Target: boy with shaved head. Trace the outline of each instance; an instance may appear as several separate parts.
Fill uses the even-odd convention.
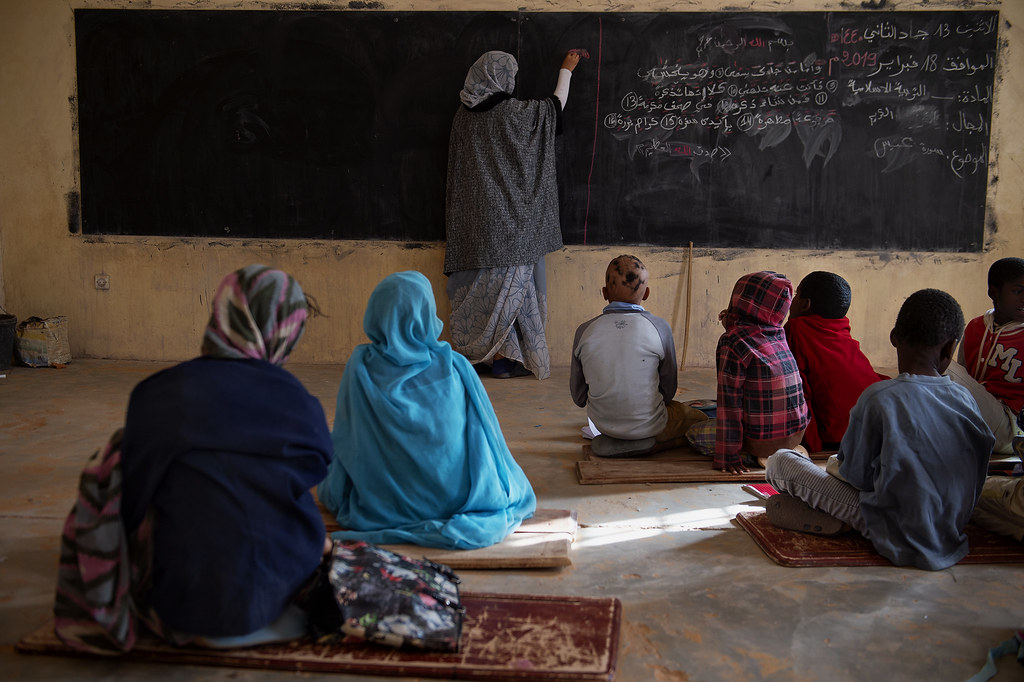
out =
[[[602,294],[608,304],[600,315],[580,325],[575,334],[571,364],[570,389],[574,402],[580,407],[586,407],[588,416],[601,433],[592,442],[593,453],[599,456],[626,457],[685,444],[685,433],[693,424],[708,418],[702,412],[673,400],[677,387],[676,359],[671,329],[666,321],[649,313],[641,304],[650,294],[647,268],[633,255],[622,255],[612,260],[607,269]]]

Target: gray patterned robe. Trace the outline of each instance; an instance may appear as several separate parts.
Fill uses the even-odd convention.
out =
[[[461,106],[455,116],[450,139],[447,180],[446,221],[447,244],[444,269],[446,274],[461,270],[529,264],[535,263],[548,253],[562,248],[555,166],[555,136],[560,110],[558,100],[553,96],[543,100],[518,100],[506,97],[488,109],[488,101],[473,110]]]
[[[562,247],[555,168],[554,141],[562,106],[554,96],[541,100],[515,100],[500,92],[471,109],[461,106],[454,119],[449,148],[446,214],[447,242],[444,272],[449,275],[448,292],[452,307],[450,326],[453,347],[475,363],[490,362],[496,355],[519,361],[540,380],[550,376],[550,359],[544,330],[547,310],[543,256]]]

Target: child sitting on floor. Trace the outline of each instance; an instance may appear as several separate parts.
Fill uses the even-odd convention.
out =
[[[849,422],[849,413],[864,389],[871,384],[890,377],[875,372],[850,332],[850,322],[846,316],[851,300],[850,285],[840,276],[831,272],[815,271],[804,277],[798,286],[790,309],[789,320],[784,328],[789,346],[796,360],[803,382],[804,396],[809,408],[810,422],[804,436],[804,441],[809,451],[836,450]]]
[[[1013,437],[1022,435],[1020,414],[1024,405],[1024,301],[1024,258],[1004,258],[993,263],[988,272],[988,294],[993,303],[993,308],[981,316],[975,318],[967,325],[957,361],[951,364],[947,373],[953,381],[968,389],[977,403],[981,414],[996,437],[995,452],[999,454],[1011,454]]]
[[[960,307],[948,293],[929,288],[912,294],[902,305],[889,339],[897,350],[899,377],[868,386],[851,412],[849,427],[826,471],[796,452],[782,449],[768,459],[765,478],[781,493],[768,499],[768,520],[780,527],[823,534],[839,533],[847,523],[866,537],[877,551],[895,564],[937,570],[953,565],[969,552],[964,531],[982,488],[994,437],[977,412],[977,406],[967,390],[943,376],[965,325]]]
[[[640,303],[649,297],[648,273],[643,263],[632,255],[621,255],[608,264],[602,295],[608,304],[600,315],[580,325],[575,334],[570,370],[570,391],[576,405],[587,408],[588,417],[602,434],[593,439],[592,450],[598,456],[629,456],[684,445],[687,428],[708,418],[700,411],[673,400],[677,387],[677,373],[672,332],[666,321],[649,313]]]
[[[379,283],[370,296],[362,323],[369,343],[357,346],[347,361],[338,391],[332,434],[333,458],[317,490],[320,501],[343,529],[332,534],[334,540],[353,539],[375,544],[402,543],[453,550],[484,548],[500,542],[536,512],[536,497],[529,481],[508,448],[487,393],[469,361],[440,339],[442,324],[436,313],[436,304],[430,280],[416,270],[390,274]]]
[[[972,522],[987,529],[1010,537],[1019,542],[1024,543],[1024,478],[995,475],[987,478],[971,518]],[[1015,441],[1024,447],[1024,437],[1018,437]]]
[[[737,474],[745,472],[778,449],[798,447],[809,421],[798,366],[787,344],[782,324],[790,308],[793,292],[791,282],[784,276],[767,270],[742,276],[733,289],[729,308],[720,316],[726,331],[719,339],[717,351],[717,419],[692,427],[686,436],[699,451],[714,457],[713,468]]]

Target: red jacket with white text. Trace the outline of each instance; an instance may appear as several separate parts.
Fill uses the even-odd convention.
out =
[[[993,310],[970,321],[966,327],[958,361],[987,390],[1015,413],[1020,413],[1024,403],[1024,323],[1012,322],[999,326],[994,325]]]

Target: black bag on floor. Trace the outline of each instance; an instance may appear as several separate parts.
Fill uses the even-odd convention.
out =
[[[335,541],[330,557],[322,565],[313,587],[304,600],[314,634],[322,639],[345,635],[345,641],[366,641],[397,647],[410,647],[433,651],[453,652],[458,650],[464,612],[458,592],[459,579],[449,567],[424,559],[413,559],[361,541]]]

